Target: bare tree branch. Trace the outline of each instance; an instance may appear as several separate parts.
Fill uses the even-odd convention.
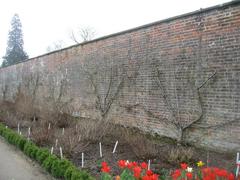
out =
[[[213,78],[214,78],[214,77],[217,73],[217,71],[215,71],[212,75],[208,77],[206,81],[202,82],[202,83],[198,88],[197,86],[197,90],[199,90],[209,81]]]
[[[76,37],[74,31],[73,33],[73,29],[71,32],[70,39],[71,39],[77,44],[81,42],[79,41],[78,41]]]
[[[90,62],[89,60],[87,64],[82,65],[82,70],[86,76],[89,82],[93,88],[93,92],[97,100],[96,102],[97,108],[100,111],[102,119],[105,119],[113,103],[118,97],[119,93],[123,86],[126,75],[125,71],[123,70],[122,74],[120,74],[120,80],[116,79],[119,76],[117,76],[113,73],[118,70],[119,66],[114,66],[110,63],[106,62],[105,66],[106,70],[100,70],[98,69],[98,65],[94,64],[92,66],[94,67],[91,67]],[[102,86],[104,88],[104,92],[100,91],[100,90],[98,86]],[[123,65],[121,69],[124,69]]]
[[[85,27],[83,28],[79,28],[76,33],[75,31],[74,33],[73,29],[70,34],[70,39],[74,41],[73,42],[78,44],[79,43],[89,41],[93,39],[95,37],[96,33],[94,29],[89,27]]]
[[[3,101],[7,100],[6,99],[6,97],[8,89],[8,85],[4,84],[6,85],[2,86],[2,91]]]

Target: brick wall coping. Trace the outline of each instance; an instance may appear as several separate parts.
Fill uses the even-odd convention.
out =
[[[83,46],[87,44],[99,41],[110,38],[116,36],[128,33],[142,29],[146,28],[163,23],[169,22],[175,20],[199,14],[214,10],[227,8],[231,6],[235,6],[240,4],[240,0],[232,0],[232,1],[225,3],[209,7],[197,10],[179,15],[168,18],[150,23],[126,30],[125,30],[115,33],[97,38],[89,41],[80,43],[66,47],[62,49],[57,50],[50,52],[34,57],[28,59],[9,66],[4,67],[0,67],[0,69],[5,68],[16,65],[22,63],[42,57],[46,56],[59,52],[70,49],[74,47]]]

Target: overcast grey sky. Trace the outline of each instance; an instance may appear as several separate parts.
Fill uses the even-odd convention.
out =
[[[23,27],[25,49],[31,58],[32,57],[46,53],[46,48],[54,42],[60,40],[66,41],[70,46],[69,35],[72,30],[76,30],[77,28],[89,26],[95,29],[98,37],[114,33],[131,28],[181,14],[207,7],[227,2],[230,0],[117,0],[43,0],[39,1],[33,0],[2,0],[0,3],[0,62],[5,53],[9,28],[11,19],[15,13],[19,14]]]

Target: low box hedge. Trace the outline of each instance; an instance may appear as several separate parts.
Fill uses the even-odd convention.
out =
[[[39,147],[35,144],[32,142],[26,140],[26,138],[25,138],[14,131],[10,129],[5,127],[1,122],[0,125],[0,135],[6,139],[9,143],[14,145],[24,152],[24,153],[32,159],[37,161],[42,167],[52,175],[57,178],[68,180],[93,180],[96,178],[93,178],[90,174],[83,170],[80,170],[69,161],[66,159],[61,159],[54,155],[51,155],[48,149]]]

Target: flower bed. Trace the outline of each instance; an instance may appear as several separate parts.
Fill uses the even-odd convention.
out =
[[[153,173],[152,171],[148,169],[148,165],[144,162],[140,163],[134,162],[130,162],[123,160],[119,160],[118,163],[119,168],[122,170],[120,174],[121,175],[115,175],[115,179],[118,180],[156,180],[160,179],[179,180],[234,180],[235,178],[233,174],[224,169],[217,168],[213,167],[204,167],[204,163],[200,160],[197,164],[197,168],[193,169],[194,168],[187,166],[189,165],[185,163],[181,163],[181,168],[176,170],[169,176],[168,177]],[[102,162],[101,175],[101,180],[110,180],[114,179],[112,175],[111,174],[111,169],[106,162]]]
[[[56,156],[51,154],[48,149],[38,147],[38,146],[31,142],[26,140],[27,139],[12,130],[8,128],[7,128],[2,124],[0,124],[0,135],[6,139],[10,144],[14,145],[24,152],[24,153],[32,159],[37,161],[40,165],[52,175],[57,178],[68,180],[91,180],[96,179],[92,177],[85,171],[80,170],[75,167],[71,162],[66,159],[60,159]]]
[[[205,167],[203,162],[199,161],[196,165],[196,168],[189,167],[188,164],[184,163],[180,164],[180,168],[175,170],[171,173],[163,174],[159,174],[155,173],[149,169],[148,164],[144,162],[139,163],[137,162],[131,162],[123,160],[118,160],[118,166],[120,170],[120,174],[111,174],[111,167],[105,162],[101,162],[101,180],[166,180],[230,180],[235,180],[234,175],[226,170],[214,167]],[[9,143],[14,145],[24,152],[28,156],[32,159],[37,161],[44,169],[57,178],[69,180],[91,180],[95,179],[86,172],[87,171],[80,170],[69,161],[66,159],[61,159],[56,156],[51,154],[48,149],[39,147],[14,131],[6,127],[0,123],[0,135],[4,137]]]

